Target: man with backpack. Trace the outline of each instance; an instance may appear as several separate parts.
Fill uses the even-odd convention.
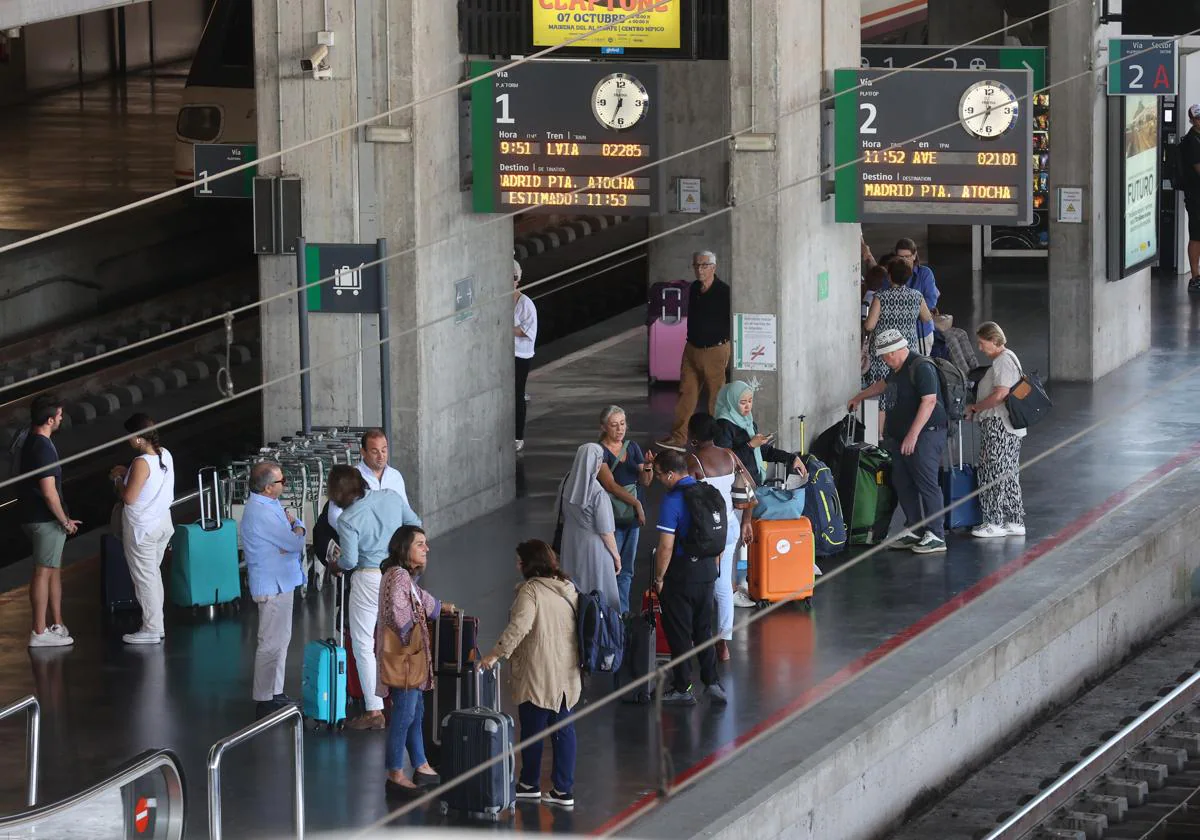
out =
[[[664,627],[672,655],[676,657],[709,640],[713,634],[714,612],[714,584],[718,578],[719,560],[725,545],[728,526],[725,501],[715,487],[697,481],[690,476],[683,454],[667,449],[654,460],[654,474],[668,491],[660,507],[655,565],[652,584],[659,593]],[[725,705],[728,699],[719,680],[715,648],[710,645],[697,654],[702,679],[712,705]],[[663,704],[691,706],[697,702],[691,687],[691,666],[689,657],[673,670],[670,689],[663,696]]]
[[[912,528],[944,507],[939,470],[947,442],[947,431],[950,418],[937,363],[910,351],[906,340],[896,329],[882,331],[876,338],[876,353],[892,371],[884,380],[877,381],[850,400],[848,408],[852,414],[865,399],[883,394],[886,389],[894,388],[895,402],[887,414],[883,445],[893,457],[892,485],[906,518],[906,532],[898,539],[898,545],[919,554],[946,552],[944,518],[939,516],[924,526],[924,533],[919,537]],[[957,405],[962,395],[955,395],[953,400]]]

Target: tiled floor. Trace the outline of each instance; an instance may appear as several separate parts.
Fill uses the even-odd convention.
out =
[[[1029,439],[1024,458],[1031,459],[1104,416],[1118,417],[1024,472],[1029,534],[1026,539],[981,543],[955,536],[946,556],[921,558],[898,552],[879,554],[818,587],[814,611],[783,610],[737,634],[724,678],[732,702],[724,711],[701,706],[665,712],[661,725],[675,771],[682,772],[791,702],[806,688],[831,675],[1138,478],[1191,446],[1200,434],[1199,377],[1166,383],[1200,366],[1200,327],[1192,303],[1174,281],[1156,283],[1153,350],[1095,385],[1054,386],[1055,412]],[[87,562],[67,571],[67,619],[78,641],[73,651],[30,653],[23,647],[28,621],[20,590],[0,599],[0,679],[6,699],[36,690],[44,707],[43,797],[50,800],[95,782],[128,757],[146,748],[171,747],[184,759],[189,795],[188,837],[204,836],[204,758],[211,743],[251,720],[250,682],[255,640],[254,606],[212,621],[183,614],[168,615],[168,640],[162,648],[129,649],[99,619],[96,564]],[[480,617],[484,645],[492,644],[504,624],[515,583],[511,549],[521,538],[550,535],[553,489],[579,443],[593,438],[599,408],[613,402],[626,406],[634,436],[646,442],[663,430],[674,403],[670,391],[646,393],[643,338],[624,322],[610,325],[610,335],[623,335],[592,355],[568,357],[535,374],[529,388],[534,401],[516,503],[433,541],[427,586]],[[508,826],[523,831],[591,831],[657,785],[656,722],[649,709],[617,704],[579,721],[580,756],[573,813],[523,805]],[[315,831],[366,825],[385,816],[382,733],[307,734],[305,746],[308,827]],[[240,748],[226,770],[224,815],[239,837],[287,831],[290,824],[288,735],[282,731]],[[976,316],[992,317],[1011,330],[1014,349],[1031,364],[1045,348],[1044,286],[992,276]],[[333,597],[328,593],[302,602],[296,616],[288,679],[288,693],[298,694],[302,641],[328,633]],[[21,802],[22,733],[15,723],[0,727],[0,801],[5,811]],[[969,273],[964,295],[948,271],[942,278],[946,304],[969,305]],[[652,530],[645,530],[635,584],[645,586]],[[403,824],[439,822],[436,810],[405,816]],[[608,679],[595,679],[587,694],[593,700],[609,689]],[[1023,576],[1040,574],[1037,562],[1005,585],[1018,587]]]

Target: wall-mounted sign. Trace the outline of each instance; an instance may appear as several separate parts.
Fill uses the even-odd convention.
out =
[[[692,3],[687,0],[526,0],[530,10],[531,52],[560,45],[573,39],[579,39],[560,51],[567,54],[585,54],[593,56],[664,57],[692,58],[694,54]]]
[[[1175,96],[1177,92],[1178,40],[1173,38],[1160,39],[1136,36],[1109,39],[1108,92],[1110,96],[1144,95]]]
[[[835,130],[836,134],[835,219],[840,222],[885,222],[903,219],[906,223],[979,224],[1029,224],[1032,220],[1032,131],[1030,122],[1032,73],[1026,70],[841,69],[835,71]]]
[[[1155,95],[1122,96],[1114,100],[1110,110],[1111,132],[1110,148],[1116,151],[1109,159],[1109,279],[1114,280],[1126,277],[1154,263],[1158,256],[1159,143],[1160,133],[1159,110],[1161,100]]]
[[[317,285],[309,285],[307,290],[308,310],[314,313],[377,313],[380,308],[380,265],[365,265],[379,260],[378,246],[371,244],[325,244],[307,243],[305,251],[306,283],[311,284],[329,277],[334,279]]]
[[[1047,49],[1043,47],[947,46],[917,46],[882,44],[863,44],[861,48],[861,67],[894,69],[919,66],[928,69],[961,69],[982,70],[993,69],[1030,70],[1033,74],[1033,86],[1036,91],[1046,86]]]
[[[1057,221],[1061,223],[1068,223],[1077,224],[1083,222],[1083,199],[1084,191],[1082,187],[1061,187],[1058,191],[1058,210]]]
[[[771,314],[746,314],[738,313],[734,315],[733,350],[734,368],[740,370],[750,370],[773,371],[777,370],[777,349],[776,316]]]
[[[702,210],[702,197],[701,188],[702,178],[677,178],[676,187],[676,212],[688,214],[700,214]]]
[[[239,145],[227,144],[193,144],[194,166],[194,181],[223,173],[256,159],[256,146],[252,144]],[[200,198],[251,198],[253,194],[253,182],[258,167],[250,167],[237,173],[225,177],[199,184],[193,188],[193,196]]]
[[[587,210],[632,215],[656,214],[661,206],[660,167],[650,166],[659,156],[659,69],[652,64],[528,62],[471,84],[469,153],[474,212],[499,213],[520,210],[557,213]],[[474,78],[500,65],[472,61],[469,71]]]

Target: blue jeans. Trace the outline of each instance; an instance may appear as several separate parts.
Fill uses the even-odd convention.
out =
[[[550,735],[553,749],[552,785],[558,792],[573,793],[574,774],[576,759],[576,733],[572,722]],[[536,706],[531,702],[524,702],[519,705],[520,735],[521,740],[526,740],[537,735],[549,726],[569,716],[572,712],[566,707],[565,698],[560,709],[556,712]],[[533,787],[540,787],[543,740],[539,740],[522,750],[521,784]]]
[[[628,528],[616,528],[614,535],[621,560],[622,567],[617,577],[620,610],[622,614],[627,613],[630,609],[629,597],[635,564],[636,555],[640,533],[640,527],[636,524]]]
[[[403,771],[405,749],[407,751],[414,770],[427,762],[423,744],[422,726],[424,707],[424,693],[419,689],[408,689],[390,688],[392,708],[386,752],[386,764],[389,771]]]

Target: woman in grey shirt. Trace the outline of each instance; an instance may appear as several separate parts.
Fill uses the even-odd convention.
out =
[[[621,569],[621,560],[615,537],[615,521],[610,498],[597,479],[603,460],[603,449],[598,443],[588,443],[578,448],[571,470],[560,487],[558,502],[563,523],[560,558],[561,567],[575,583],[580,592],[600,591],[613,609],[620,609],[617,575]]]
[[[972,535],[979,538],[993,538],[1025,535],[1024,510],[1019,478],[1020,444],[1027,431],[1013,426],[1005,401],[1013,387],[1020,381],[1022,370],[1016,355],[1006,347],[1006,335],[995,322],[985,322],[976,330],[978,349],[991,359],[991,365],[978,384],[977,394],[983,398],[966,408],[966,418],[977,420],[980,436],[980,450],[977,476],[981,491],[979,495],[983,518],[982,524],[971,530]]]

